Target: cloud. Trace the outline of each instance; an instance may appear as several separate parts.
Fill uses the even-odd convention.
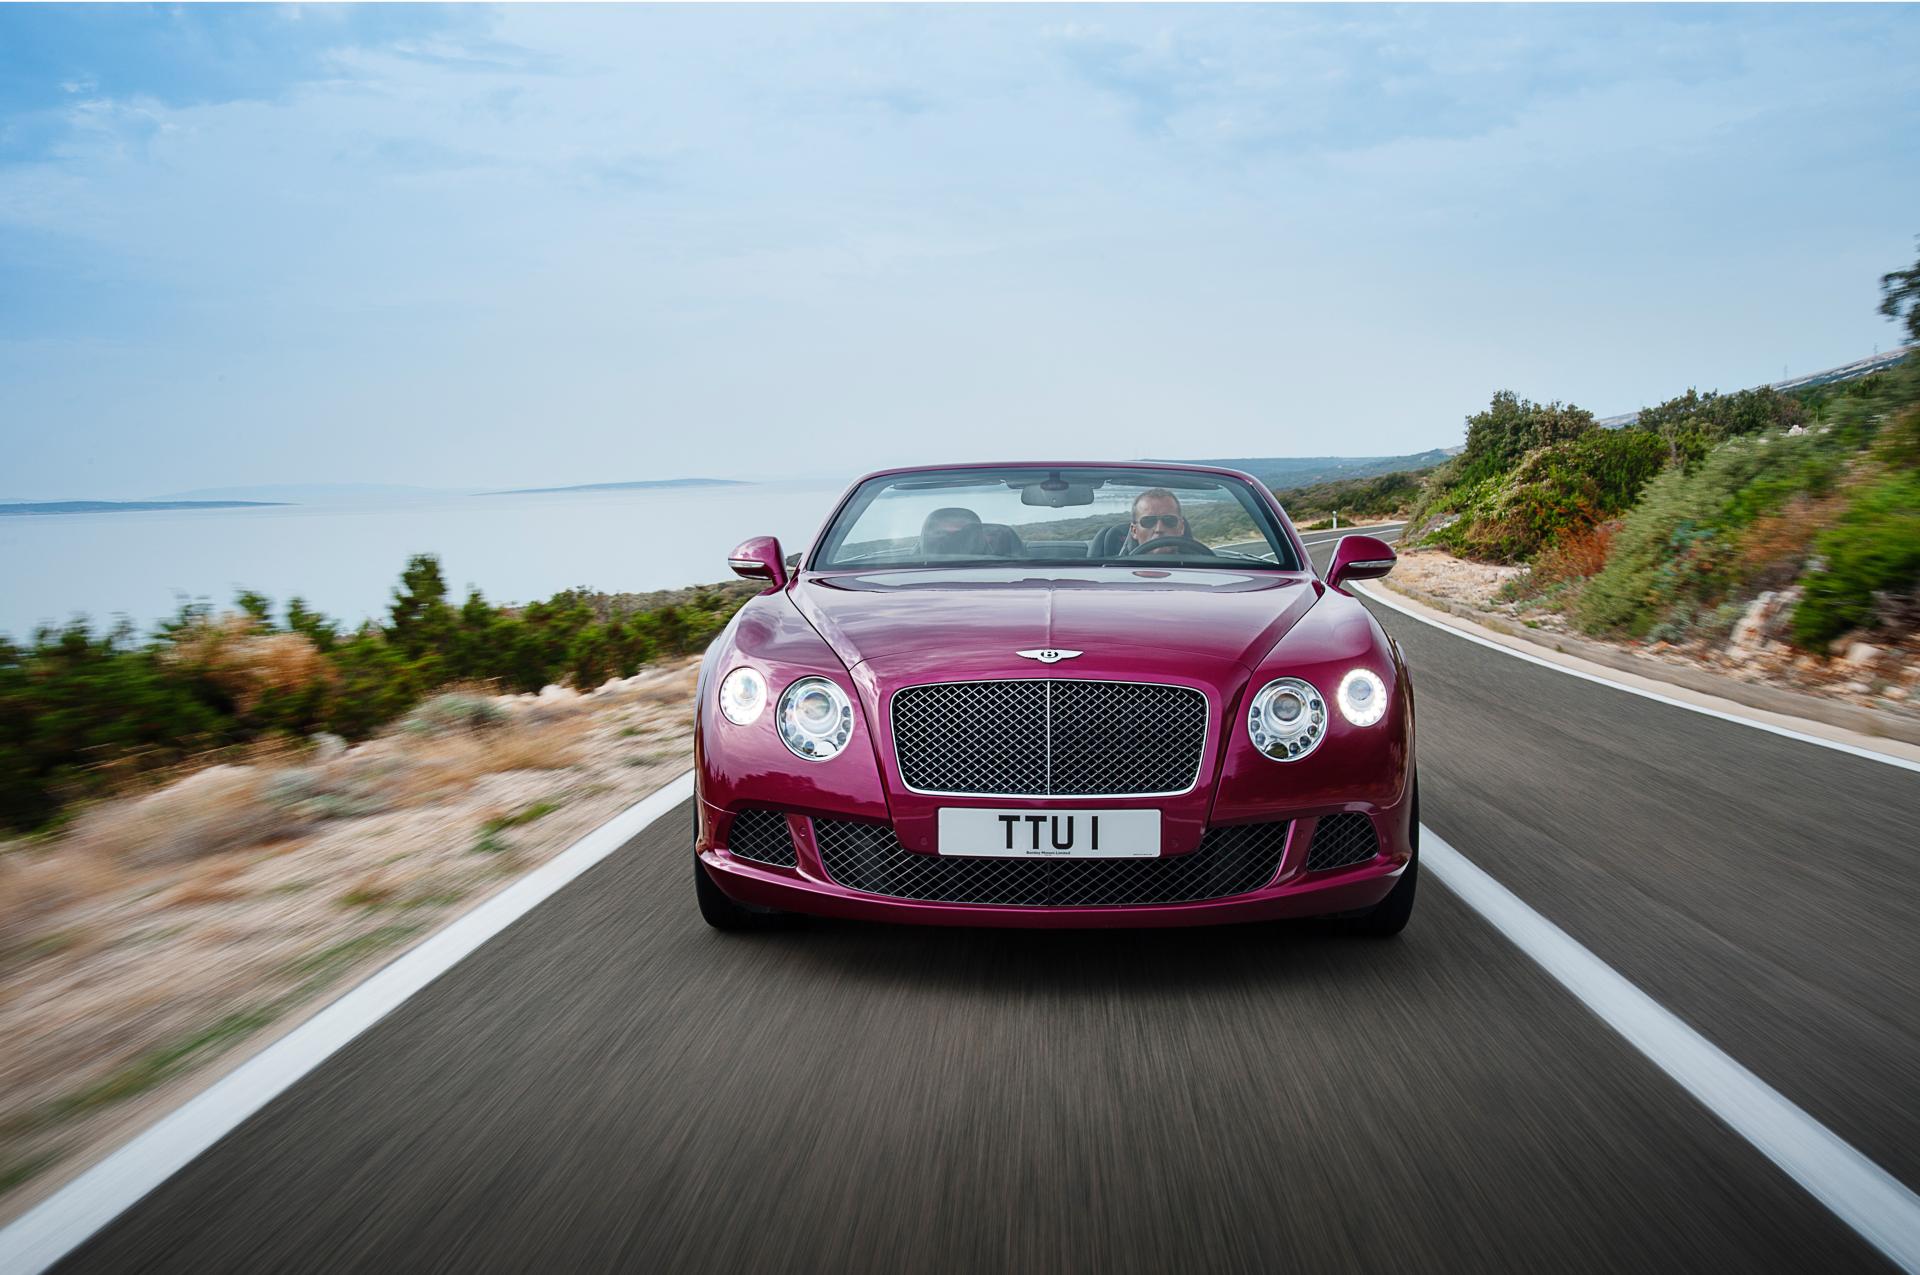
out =
[[[561,74],[564,68],[562,62],[520,45],[468,33],[459,35],[438,34],[430,38],[394,42],[389,49],[396,56],[451,70],[493,74],[536,75]]]
[[[120,464],[139,489],[260,480],[299,464],[322,464],[325,478],[500,483],[530,448],[697,472],[714,436],[744,439],[763,470],[943,447],[1013,455],[1041,436],[1067,451],[1162,453],[1170,429],[1226,455],[1331,450],[1320,430],[1337,420],[1346,450],[1409,451],[1434,443],[1509,374],[1535,395],[1627,407],[1763,347],[1772,370],[1877,339],[1870,281],[1908,252],[1920,176],[1893,162],[1920,126],[1913,11],[1123,8],[875,8],[523,7],[483,11],[63,10],[53,19],[0,6],[0,365],[12,416],[47,434],[36,465]],[[152,473],[219,457],[231,473]],[[1750,264],[1784,260],[1763,288]]]
[[[1742,24],[1685,10],[1638,11],[1633,23],[1579,9],[1507,9],[1260,9],[1177,19],[1161,16],[1050,28],[1045,35],[1060,62],[1085,83],[1123,105],[1137,128],[1181,145],[1214,149],[1229,160],[1264,151],[1322,155],[1400,142],[1484,136],[1600,86],[1699,86],[1738,77],[1750,52],[1744,39],[1765,17]]]

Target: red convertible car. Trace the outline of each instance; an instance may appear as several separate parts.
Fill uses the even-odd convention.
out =
[[[1061,463],[902,469],[871,474],[850,488],[805,556],[787,560],[773,538],[747,540],[730,558],[735,572],[767,583],[708,650],[700,672],[696,729],[695,891],[703,917],[719,929],[763,928],[796,913],[930,924],[1055,927],[1188,925],[1333,915],[1363,934],[1392,935],[1407,923],[1416,889],[1418,812],[1412,691],[1398,647],[1344,586],[1389,571],[1394,552],[1371,536],[1347,535],[1322,578],[1278,502],[1247,474],[1201,466]]]

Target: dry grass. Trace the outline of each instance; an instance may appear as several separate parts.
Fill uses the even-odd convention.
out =
[[[247,897],[250,892],[242,882],[252,864],[245,859],[235,856],[222,857],[192,866],[180,883],[164,891],[159,897],[162,907],[192,907],[229,902]]]
[[[341,904],[351,907],[366,907],[377,906],[391,900],[397,892],[398,887],[385,871],[376,870],[363,875],[353,882],[339,898]]]
[[[1761,591],[1782,589],[1797,579],[1811,551],[1813,539],[1825,528],[1832,526],[1847,505],[1848,497],[1844,491],[1837,491],[1817,500],[1804,495],[1795,496],[1779,512],[1756,519],[1740,536],[1739,553],[1742,578]]]
[[[46,921],[60,910],[82,900],[101,895],[119,879],[108,866],[93,858],[57,851],[20,848],[0,853],[0,972],[12,963],[13,955],[32,950],[47,931]]]
[[[223,765],[197,772],[163,790],[129,801],[108,801],[83,812],[62,844],[63,853],[123,868],[144,868],[187,861],[289,835],[301,826],[294,813],[268,797],[268,771],[261,768]]]
[[[403,807],[442,800],[463,792],[486,775],[523,770],[534,771],[563,769],[580,763],[584,754],[589,723],[573,717],[561,720],[518,722],[485,732],[433,737],[403,749],[391,749],[369,756],[355,755],[325,767],[324,779],[379,808]]]
[[[545,770],[565,768],[578,764],[584,751],[589,723],[579,719],[563,719],[504,732],[486,740],[479,774],[516,770]]]
[[[691,672],[683,676],[662,680],[642,688],[636,693],[636,697],[643,702],[653,704],[675,703],[691,698],[698,677]]]
[[[247,615],[232,614],[201,619],[175,635],[167,656],[169,662],[204,672],[222,690],[233,697],[242,712],[251,711],[268,693],[296,691],[320,681],[330,685],[338,681],[336,672],[305,635],[297,633],[254,634],[254,620]]]
[[[1530,582],[1536,589],[1567,581],[1590,578],[1605,566],[1612,540],[1622,524],[1616,520],[1599,524],[1564,537],[1539,555],[1531,565]]]

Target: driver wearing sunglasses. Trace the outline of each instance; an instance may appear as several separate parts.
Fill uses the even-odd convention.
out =
[[[1142,552],[1144,546],[1169,538],[1187,538],[1188,531],[1178,498],[1167,489],[1149,489],[1134,498],[1126,552],[1131,553]],[[1178,553],[1180,547],[1169,544],[1143,550],[1149,553]]]

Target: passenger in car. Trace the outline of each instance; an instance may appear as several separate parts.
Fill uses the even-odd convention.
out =
[[[924,519],[920,540],[920,551],[924,554],[993,557],[1026,557],[1025,546],[1013,529],[1004,524],[985,524],[974,510],[963,507],[944,507],[933,511]]]

